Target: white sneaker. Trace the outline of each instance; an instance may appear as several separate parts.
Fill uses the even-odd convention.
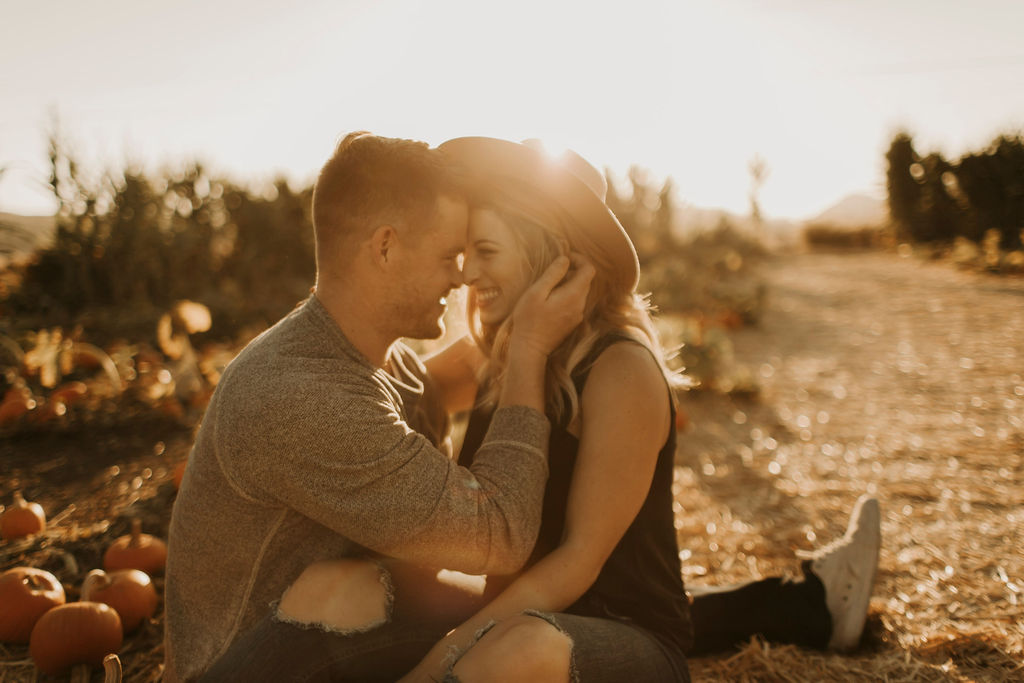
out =
[[[865,495],[860,497],[854,506],[846,532],[842,538],[818,550],[800,555],[812,560],[811,569],[824,584],[826,603],[832,619],[832,634],[828,647],[833,650],[848,651],[858,644],[865,622],[873,584],[877,568],[881,538],[880,531],[880,511],[878,499]]]

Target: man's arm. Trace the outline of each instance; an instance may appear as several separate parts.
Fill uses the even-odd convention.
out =
[[[282,404],[256,425],[251,418],[239,417],[252,426],[237,443],[219,443],[218,451],[225,451],[222,468],[249,497],[293,510],[378,553],[429,566],[447,566],[470,573],[505,572],[517,570],[529,555],[538,528],[542,494],[547,475],[546,450],[550,424],[539,412],[519,405],[499,409],[471,469],[459,467],[422,435],[410,429],[398,411],[386,409],[387,391],[359,395],[347,387],[325,384],[290,408]],[[334,413],[310,408],[321,401],[343,407]]]
[[[547,469],[546,456],[550,425],[543,415],[543,382],[547,355],[580,320],[593,269],[587,263],[557,288],[569,266],[567,261],[550,268],[524,296],[529,309],[517,310],[509,357],[509,375],[493,419],[471,469],[461,468],[438,451],[428,439],[410,429],[377,377],[346,381],[343,368],[318,368],[307,375],[278,378],[288,386],[276,400],[264,390],[255,409],[231,411],[235,422],[217,430],[230,438],[218,439],[218,450],[226,475],[237,476],[239,488],[255,492],[255,497],[293,509],[369,549],[420,564],[449,567],[470,573],[508,573],[517,569],[526,561],[536,536]]]

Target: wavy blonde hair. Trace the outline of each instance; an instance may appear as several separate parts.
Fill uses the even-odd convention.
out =
[[[492,183],[482,188],[473,199],[474,208],[491,210],[509,226],[518,245],[529,282],[534,282],[559,255],[574,251],[582,253],[594,264],[596,271],[585,306],[584,319],[548,357],[545,381],[545,405],[547,413],[555,423],[570,424],[579,414],[580,398],[571,377],[598,340],[611,332],[618,332],[649,348],[671,387],[676,383],[676,374],[669,370],[651,315],[650,298],[615,282],[610,262],[586,236],[586,231],[578,229],[567,230],[574,220],[567,212],[537,193],[536,189],[511,181],[504,181],[500,185]],[[470,333],[489,360],[482,371],[487,380],[482,386],[478,402],[482,406],[495,406],[507,372],[507,357],[513,322],[511,315],[495,326],[481,323],[475,302],[471,297],[467,309]]]

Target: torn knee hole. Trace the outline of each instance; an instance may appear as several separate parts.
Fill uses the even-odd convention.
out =
[[[319,628],[335,633],[352,633],[366,631],[390,621],[393,596],[390,575],[381,565],[365,560],[342,559],[317,562],[309,566],[283,594],[277,606],[275,615],[278,620],[302,626]]]

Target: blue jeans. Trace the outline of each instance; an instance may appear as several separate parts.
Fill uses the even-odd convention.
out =
[[[389,566],[392,608],[387,622],[371,629],[341,633],[285,621],[276,617],[276,609],[235,641],[201,678],[202,682],[247,683],[255,681],[306,683],[334,681],[377,683],[396,680],[414,667],[449,630],[483,607],[482,596],[436,579],[434,575],[408,567]],[[574,683],[597,683],[625,681],[689,682],[689,672],[682,652],[639,627],[609,619],[530,611],[530,615],[545,620],[572,640],[571,679]]]

